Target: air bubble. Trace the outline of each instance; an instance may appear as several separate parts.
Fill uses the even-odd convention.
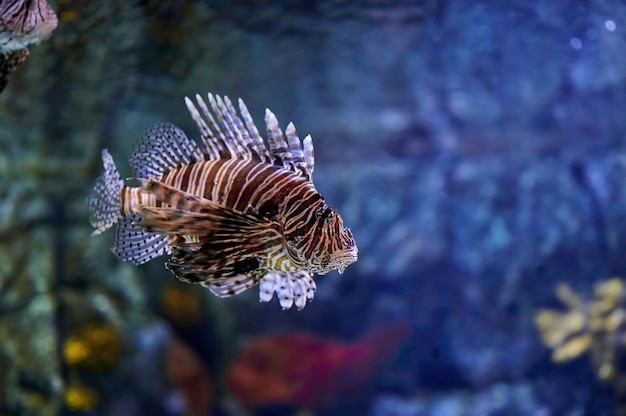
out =
[[[570,46],[575,49],[579,51],[582,47],[582,41],[577,37],[572,37],[570,40]]]
[[[608,31],[612,32],[616,30],[616,24],[612,19],[611,21],[610,19],[605,21],[605,27]]]

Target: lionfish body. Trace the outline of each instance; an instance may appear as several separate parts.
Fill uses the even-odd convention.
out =
[[[103,150],[104,174],[97,180],[89,200],[95,235],[117,223],[112,251],[121,259],[141,264],[163,254],[171,254],[165,266],[183,281],[203,284],[220,297],[233,296],[260,282],[260,301],[269,301],[276,291],[282,308],[288,308],[295,304],[300,309],[313,297],[315,289],[314,273],[324,274],[336,268],[340,272],[357,259],[357,248],[351,233],[337,212],[326,204],[311,180],[314,164],[312,140],[309,135],[301,142],[292,123],[288,124],[284,136],[273,113],[267,109],[265,118],[268,134],[268,148],[258,132],[243,101],[239,100],[240,118],[229,99],[208,94],[213,114],[200,96],[195,96],[203,115],[187,97],[186,104],[201,133],[203,148],[170,123],[157,124],[148,131],[136,146],[130,161],[141,187],[128,187],[122,181],[108,152]]]
[[[25,60],[29,52],[27,47],[31,44],[38,43],[49,36],[56,27],[58,22],[57,16],[45,0],[0,0],[0,93],[4,88],[12,71]]]

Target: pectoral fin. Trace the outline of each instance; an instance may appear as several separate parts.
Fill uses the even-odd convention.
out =
[[[250,232],[256,229],[271,228],[273,224],[254,215],[241,213],[214,203],[209,202],[203,205],[201,212],[191,212],[169,207],[143,207],[139,212],[141,219],[138,224],[149,232],[162,233],[172,235],[207,236],[224,237],[228,235]]]

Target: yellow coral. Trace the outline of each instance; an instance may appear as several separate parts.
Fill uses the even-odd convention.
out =
[[[564,312],[553,310],[542,310],[537,314],[535,322],[538,330],[545,345],[553,349],[552,358],[554,362],[561,362],[573,359],[589,351],[592,364],[599,380],[608,381],[617,379],[615,359],[626,346],[626,336],[622,335],[626,326],[626,300],[624,283],[619,279],[612,279],[607,281],[599,283],[595,286],[593,298],[588,301],[582,301],[572,290],[568,285],[560,284],[556,290],[556,295],[566,308]]]
[[[544,310],[539,313],[536,318],[536,325],[546,346],[553,348],[561,344],[572,334],[581,331],[584,327],[586,322],[583,314],[579,312],[562,313],[554,310]]]
[[[554,350],[552,356],[553,361],[558,362],[562,362],[571,360],[578,357],[590,348],[592,340],[589,335],[581,335],[583,336],[578,336],[571,339],[561,346],[555,349]]]
[[[63,349],[63,353],[65,362],[70,366],[76,365],[84,361],[89,355],[89,348],[87,344],[80,337],[72,336],[65,343]]]
[[[608,315],[605,320],[604,329],[605,331],[613,333],[617,331],[620,327],[626,323],[626,311],[622,309],[617,309]]]
[[[597,374],[599,379],[604,381],[612,379],[614,375],[614,366],[609,363],[603,363],[598,369]]]
[[[623,293],[624,289],[624,284],[619,278],[615,278],[598,284],[595,289],[595,295],[599,297],[609,297],[615,300],[619,299]]]
[[[581,307],[582,303],[580,299],[573,291],[568,285],[562,283],[557,286],[556,291],[556,295],[563,304],[569,309],[577,309]]]
[[[114,366],[119,359],[121,348],[119,337],[115,330],[112,327],[104,325],[92,325],[79,333],[72,336],[65,342],[63,350],[64,352],[64,359],[67,365],[85,367],[94,370],[105,370]]]
[[[89,411],[94,409],[99,400],[99,396],[97,392],[90,388],[86,387],[79,383],[74,383],[67,387],[64,392],[64,403],[67,408],[73,411]]]
[[[623,294],[623,285],[621,281],[617,279],[613,279],[596,285],[594,299],[590,306],[591,313],[601,315],[611,311],[615,308]]]

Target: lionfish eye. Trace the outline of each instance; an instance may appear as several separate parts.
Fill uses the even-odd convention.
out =
[[[334,213],[332,207],[331,209],[328,205],[324,205],[318,208],[317,207],[316,213],[317,217],[325,223],[323,224],[327,224],[331,222],[334,216]]]

